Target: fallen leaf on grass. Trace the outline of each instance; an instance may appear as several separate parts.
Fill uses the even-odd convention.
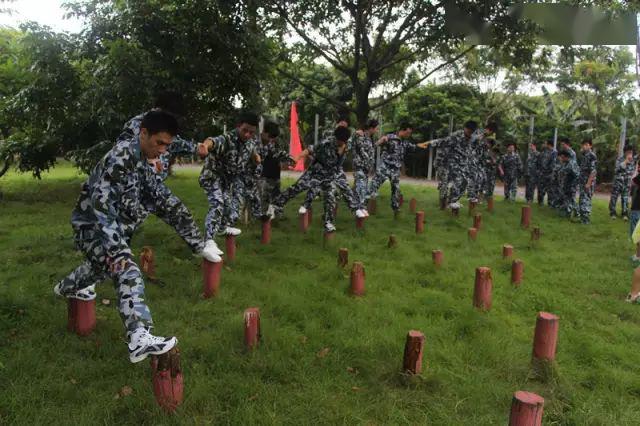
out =
[[[322,349],[317,353],[317,357],[319,358],[323,358],[326,357],[329,353],[330,352],[330,348],[327,347]]]
[[[258,396],[258,394],[256,394],[254,395],[249,397],[248,400],[251,401],[256,400]]]
[[[107,306],[111,304],[109,303],[111,303],[109,299],[102,299],[101,304]]]
[[[347,367],[347,371],[350,373],[354,374],[358,374],[358,372],[359,372],[357,368],[349,367]]]
[[[75,385],[76,384],[78,383],[76,379],[72,378],[70,379],[70,383]]]
[[[355,391],[359,391],[362,389],[359,387],[355,386],[351,388],[353,389],[351,390]]]
[[[232,271],[232,268],[228,266],[224,266],[224,269],[227,271]]]
[[[133,391],[133,389],[129,386],[123,386],[117,395],[117,397],[123,397],[132,395]]]

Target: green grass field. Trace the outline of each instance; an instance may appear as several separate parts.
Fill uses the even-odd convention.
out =
[[[164,415],[153,398],[149,362],[132,365],[128,360],[123,330],[115,305],[97,307],[98,329],[85,339],[66,331],[66,303],[52,294],[52,286],[83,260],[74,249],[69,219],[83,176],[63,165],[37,182],[27,175],[11,174],[0,182],[5,195],[0,207],[0,423],[65,425],[106,424],[364,424],[494,425],[507,423],[512,394],[519,389],[537,392],[545,398],[544,425],[619,425],[640,423],[640,377],[637,363],[640,356],[640,307],[624,303],[631,276],[628,224],[609,219],[603,202],[596,202],[593,225],[585,226],[562,220],[546,208],[533,207],[533,222],[544,230],[541,244],[531,247],[528,232],[519,228],[520,206],[497,201],[495,214],[483,213],[483,228],[476,243],[467,242],[467,229],[472,223],[465,210],[457,220],[438,210],[435,190],[403,185],[405,201],[414,196],[426,214],[426,233],[416,236],[407,201],[400,219],[393,220],[386,183],[378,203],[378,214],[368,219],[365,232],[357,232],[344,204],[340,206],[335,245],[323,249],[320,218],[321,204],[316,202],[313,226],[307,235],[299,233],[295,201],[287,207],[287,219],[274,224],[272,245],[261,246],[259,224],[252,225],[239,237],[238,258],[224,270],[219,298],[202,300],[200,263],[172,230],[152,217],[133,239],[136,253],[146,244],[155,247],[158,273],[167,286],[147,285],[147,298],[159,333],[179,336],[185,374],[185,402],[174,416]],[[552,374],[534,375],[530,365],[533,333],[537,311],[548,311],[561,316],[557,358]],[[208,208],[195,171],[181,171],[167,181],[202,223]],[[426,334],[424,370],[420,377],[405,377],[401,372],[405,335],[412,328]],[[349,272],[336,268],[337,247],[348,247],[350,259],[365,262],[367,295],[361,299],[348,296]],[[493,271],[493,309],[482,313],[471,307],[475,267],[488,265]],[[243,348],[243,309],[260,306],[263,339],[258,350],[247,354]],[[525,261],[525,279],[519,290],[510,285],[510,264],[500,258],[503,243],[514,244],[516,257]],[[445,265],[436,272],[431,261],[431,250],[444,249]],[[114,289],[108,281],[98,287],[98,299],[114,299]],[[386,243],[390,234],[397,234],[399,247],[388,250]],[[133,389],[131,396],[116,396],[125,385]]]

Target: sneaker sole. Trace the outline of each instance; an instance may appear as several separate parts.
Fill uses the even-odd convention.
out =
[[[167,342],[167,346],[161,350],[145,352],[145,353],[135,356],[132,354],[130,354],[130,359],[131,363],[137,363],[142,361],[146,359],[150,355],[160,355],[165,353],[169,351],[175,347],[178,342],[176,337],[172,339],[173,343],[171,344],[171,340]]]

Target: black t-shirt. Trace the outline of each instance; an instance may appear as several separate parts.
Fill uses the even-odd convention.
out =
[[[279,160],[270,156],[263,159],[263,163],[262,176],[266,178],[275,179],[280,179],[281,175],[281,169]]]
[[[640,174],[632,178],[631,195],[631,210],[640,210]]]

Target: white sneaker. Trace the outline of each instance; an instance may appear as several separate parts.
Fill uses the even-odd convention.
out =
[[[240,235],[242,231],[239,229],[234,227],[230,227],[228,225],[225,229],[225,234],[227,235],[231,235],[235,236]]]
[[[303,205],[302,207],[301,205],[298,211],[299,214],[306,214],[307,212],[307,210],[305,206]]]
[[[177,337],[167,337],[153,336],[146,328],[140,327],[129,335],[129,341],[128,345],[130,360],[132,363],[136,363],[146,359],[148,355],[159,355],[170,351],[177,343]]]
[[[221,254],[223,254],[214,243],[214,245],[206,245],[204,249],[199,253],[203,258],[210,262],[217,263],[222,261]]]
[[[222,250],[218,247],[216,242],[212,239],[211,240],[207,240],[205,243],[205,248],[212,247],[214,252],[219,255],[220,255],[224,254]]]
[[[362,209],[358,209],[360,210],[356,210],[355,214],[357,218],[365,218],[366,216]]]
[[[96,299],[95,284],[76,291],[70,294],[63,294],[61,291],[61,286],[62,282],[60,282],[55,285],[53,290],[56,295],[61,296],[68,298],[72,298],[84,301],[90,301]]]
[[[325,231],[328,232],[334,232],[336,231],[336,227],[331,223],[327,223],[326,225],[325,223]]]
[[[458,202],[454,202],[449,205],[449,208],[454,209],[459,209],[463,206]]]
[[[361,210],[365,216],[365,217],[369,217],[369,215],[368,210],[363,208],[362,210],[361,208]]]

